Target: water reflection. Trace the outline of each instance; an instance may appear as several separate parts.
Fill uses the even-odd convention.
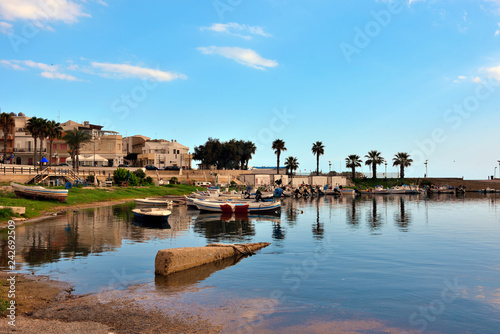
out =
[[[410,215],[407,211],[406,213],[405,204],[405,199],[402,195],[399,199],[399,212],[394,213],[394,220],[400,231],[404,232],[408,232],[409,226],[411,223],[411,219]]]
[[[205,237],[209,243],[226,241],[234,243],[237,242],[241,243],[252,239],[250,238],[255,235],[255,229],[248,216],[244,214],[238,214],[234,215],[230,214],[212,213],[200,213],[196,218],[194,222],[194,231],[199,234]]]
[[[346,223],[352,227],[357,228],[359,227],[360,215],[358,211],[357,210],[356,206],[358,202],[358,198],[352,198],[347,208],[347,218]]]
[[[323,223],[320,222],[320,207],[319,200],[316,207],[316,222],[312,225],[312,229],[313,237],[318,240],[319,240],[323,239],[324,235],[324,228]]]
[[[371,210],[368,212],[367,219],[368,226],[372,234],[376,233],[381,228],[382,224],[382,219],[381,215],[378,211],[378,201],[376,196],[372,196],[371,205]]]

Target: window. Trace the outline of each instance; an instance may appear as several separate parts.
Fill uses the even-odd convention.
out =
[[[57,144],[53,144],[53,150],[56,150],[57,148]]]
[[[69,148],[67,146],[69,145],[65,144],[60,144],[60,149],[62,150],[66,150]]]

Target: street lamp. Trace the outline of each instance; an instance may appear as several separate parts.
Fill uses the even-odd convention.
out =
[[[497,178],[496,177],[496,171],[498,167],[495,167],[494,172],[493,179]]]
[[[427,170],[428,160],[425,160],[427,161],[423,164],[425,164],[426,172],[424,178],[427,178],[427,172],[428,174]]]
[[[387,178],[387,162],[385,162],[385,171],[384,178]]]
[[[331,161],[329,161],[329,174],[331,171]]]

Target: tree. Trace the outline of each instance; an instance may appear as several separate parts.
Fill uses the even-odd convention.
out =
[[[70,148],[70,152],[73,164],[73,170],[74,168],[78,174],[79,161],[78,156],[80,152],[81,147],[86,143],[91,142],[92,138],[91,134],[86,131],[79,130],[75,128],[75,129],[69,131],[62,137],[66,142]],[[76,161],[75,159],[76,156]]]
[[[43,142],[47,137],[48,129],[48,125],[49,121],[46,119],[39,118],[39,122],[38,127],[39,127],[38,132],[38,137],[40,140],[40,161],[42,157],[43,146]]]
[[[49,165],[53,164],[52,163],[52,153],[53,143],[54,139],[61,139],[63,130],[59,123],[52,120],[47,123],[47,135],[49,139],[50,150],[50,154]]]
[[[368,159],[365,161],[365,165],[371,166],[373,175],[372,174],[372,179],[375,179],[376,177],[377,165],[379,165],[385,162],[385,158],[381,157],[381,153],[375,150],[371,150],[373,151],[369,151],[367,155],[364,156]]]
[[[286,159],[285,164],[285,165],[288,171],[289,170],[291,175],[293,175],[293,172],[298,169],[299,165],[299,164],[296,157],[290,156]]]
[[[355,155],[357,154],[354,154],[350,155],[345,159],[347,168],[351,168],[352,172],[352,177],[351,175],[352,180],[354,180],[356,175],[355,171],[356,167],[361,167],[362,160],[361,162],[360,157],[361,156]]]
[[[317,158],[317,166],[316,175],[319,175],[319,157],[324,154],[324,146],[321,141],[317,141],[315,144],[314,142],[312,148],[312,152]]]
[[[13,118],[10,114],[6,113],[1,113],[0,116],[0,128],[2,129],[3,133],[3,152],[2,163],[5,163],[5,161],[7,154],[7,139],[10,131],[15,125],[14,119]]]
[[[286,151],[285,143],[284,141],[280,139],[275,139],[272,144],[272,148],[277,156],[277,174],[279,174],[279,166],[280,156],[282,151]]]
[[[36,168],[37,156],[37,140],[39,136],[40,128],[42,120],[41,118],[33,117],[28,120],[27,125],[27,129],[31,134],[34,140],[34,151],[33,164]]]
[[[257,148],[256,148],[255,144],[251,141],[241,141],[241,147],[240,145],[241,151],[241,158],[240,156],[241,164],[241,169],[248,169],[248,164],[251,159],[253,154],[255,154]]]
[[[404,179],[404,168],[409,167],[413,161],[413,159],[410,159],[410,155],[404,152],[400,152],[394,155],[396,156],[393,159],[393,166],[400,166],[400,177]]]

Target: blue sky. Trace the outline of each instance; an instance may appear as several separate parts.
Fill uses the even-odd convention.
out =
[[[493,174],[500,158],[499,110],[500,102],[500,0],[457,1],[423,0],[364,1],[220,0],[209,1],[23,0],[0,0],[0,108],[5,111],[58,120],[90,121],[127,135],[141,134],[154,138],[176,139],[192,149],[212,137],[227,140],[232,138],[253,140],[258,148],[250,166],[274,165],[276,160],[270,145],[275,138],[283,139],[288,150],[282,156],[297,156],[302,171],[315,170],[315,158],[311,152],[312,142],[322,141],[326,148],[319,167],[327,172],[331,161],[336,171],[348,154],[364,155],[371,150],[379,150],[390,163],[388,171],[393,172],[392,159],[397,152],[409,152],[415,161],[407,176],[423,176],[427,159],[429,176],[448,176],[482,178]]]

